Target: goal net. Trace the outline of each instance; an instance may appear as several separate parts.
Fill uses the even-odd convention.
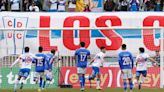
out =
[[[51,49],[56,49],[57,51],[56,55],[61,57],[62,59],[61,61],[54,64],[53,75],[54,73],[54,78],[48,87],[53,88],[57,87],[60,84],[59,79],[64,77],[60,75],[61,70],[57,67],[66,66],[76,66],[75,62],[73,58],[75,50],[80,47],[79,45],[80,41],[84,41],[86,43],[86,47],[91,51],[92,57],[99,52],[99,48],[102,46],[106,46],[107,52],[106,64],[103,65],[106,67],[118,67],[117,54],[120,50],[121,44],[127,44],[128,50],[132,52],[134,59],[138,53],[138,47],[144,47],[149,55],[160,63],[159,67],[154,67],[154,63],[148,62],[148,77],[145,84],[146,87],[150,86],[153,87],[159,87],[163,88],[164,82],[162,76],[164,76],[163,70],[164,62],[163,64],[164,58],[164,28],[114,28],[86,29],[79,29],[81,30],[75,29],[46,29],[42,28],[38,29],[34,28],[35,29],[31,29],[25,28],[27,29],[0,29],[0,88],[13,88],[13,85],[18,73],[19,69],[19,64],[14,67],[12,73],[9,67],[17,58],[20,54],[24,53],[24,47],[30,47],[30,52],[36,54],[39,46],[43,46],[44,50],[44,53],[49,53]],[[38,86],[33,81],[33,74],[34,70],[33,68],[26,82],[25,88],[37,88]]]

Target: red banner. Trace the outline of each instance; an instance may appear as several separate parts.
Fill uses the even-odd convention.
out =
[[[117,67],[109,67],[111,68],[105,67],[100,69],[101,73],[101,86],[104,88],[110,87],[114,88],[118,87],[122,87],[122,82],[120,69]],[[61,70],[60,80],[60,84],[63,83],[68,84],[72,84],[74,88],[79,88],[80,86],[76,67],[62,67]],[[160,70],[161,69],[157,68],[151,67],[153,68],[148,68],[148,72],[147,79],[146,77],[144,84],[143,82],[143,87],[148,88],[159,88],[160,86]],[[86,76],[90,75],[92,73],[92,69],[91,68],[87,68],[87,71]],[[92,80],[94,81],[91,81],[91,87],[95,87],[96,85],[96,80]],[[88,88],[90,87],[90,83],[87,79],[86,82],[85,86]],[[135,68],[133,71],[133,77],[135,80]],[[137,84],[134,85],[137,86]]]

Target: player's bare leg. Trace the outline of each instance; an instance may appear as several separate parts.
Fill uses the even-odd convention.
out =
[[[142,87],[142,83],[143,84],[146,78],[147,77],[142,76],[141,79],[139,86],[140,86],[139,89],[143,88]]]
[[[141,88],[141,86],[142,84],[140,80],[140,76],[137,76],[136,79],[137,79],[138,87],[139,91]]]
[[[23,89],[23,84],[25,83],[26,77],[22,77],[22,81],[21,84],[20,89]]]
[[[17,80],[15,82],[14,88],[14,92],[18,92],[16,91],[17,89],[17,84],[18,86],[20,79],[21,81],[21,76],[19,76]]]
[[[100,74],[97,74],[97,78],[96,85],[96,89],[101,90],[102,88],[100,86]]]

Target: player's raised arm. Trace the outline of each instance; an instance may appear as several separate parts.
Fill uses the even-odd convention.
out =
[[[152,62],[156,63],[158,65],[160,64],[155,60],[153,58],[149,57],[148,59]]]
[[[97,56],[98,55],[94,56],[94,58],[92,58],[89,64],[90,65],[93,63]]]
[[[21,56],[17,58],[14,62],[15,63],[11,63],[13,64],[9,67],[12,69],[12,67],[16,64],[21,60]]]

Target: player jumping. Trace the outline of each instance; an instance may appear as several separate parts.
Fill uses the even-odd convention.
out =
[[[90,75],[88,79],[90,80],[94,80],[96,76],[97,78],[96,85],[96,89],[101,90],[102,88],[100,86],[100,67],[104,66],[103,65],[105,55],[106,51],[105,47],[102,47],[100,48],[101,52],[97,53],[95,57],[91,60],[90,65],[92,64],[92,71],[93,69],[92,73],[91,77]]]
[[[15,82],[14,88],[14,92],[16,92],[17,88],[17,84],[18,85],[20,80],[22,79],[22,81],[20,89],[24,88],[23,87],[23,85],[30,72],[32,65],[32,61],[35,59],[41,60],[43,58],[37,57],[34,55],[30,53],[29,52],[30,48],[29,50],[29,47],[25,47],[24,52],[25,50],[25,53],[19,56],[17,60],[10,66],[10,67],[12,71],[12,67],[19,62],[21,63],[21,65],[17,80]]]
[[[136,77],[138,84],[138,88],[141,89],[141,86],[145,79],[147,75],[147,62],[148,60],[152,62],[157,64],[158,66],[158,64],[154,59],[150,58],[150,57],[146,52],[145,54],[145,49],[142,47],[140,47],[139,50],[139,55],[137,55],[136,60]],[[140,76],[142,75],[143,76],[142,79],[142,81],[140,81]]]
[[[40,89],[39,87],[38,91],[44,90],[45,84],[45,73],[44,72],[45,70],[46,56],[43,52],[42,54],[43,49],[44,48],[40,46],[38,49],[39,53],[35,55],[38,57],[42,57],[42,59],[40,60],[37,59],[35,62],[35,75],[34,80],[37,84],[38,82],[39,80],[39,85]]]
[[[123,44],[122,46],[122,50],[118,55],[118,60],[122,75],[124,90],[124,92],[127,92],[127,79],[129,82],[130,92],[132,92],[133,87],[132,76],[132,71],[134,63],[132,54],[130,54],[132,53],[126,50],[127,48],[126,49],[126,44]]]
[[[82,42],[80,43],[81,47],[80,49],[76,50],[75,55],[75,59],[77,63],[77,72],[79,76],[79,78],[81,89],[79,90],[84,91],[85,89],[85,76],[87,64],[88,60],[87,60],[89,56],[90,58],[90,51],[85,48],[85,44],[86,43]]]

